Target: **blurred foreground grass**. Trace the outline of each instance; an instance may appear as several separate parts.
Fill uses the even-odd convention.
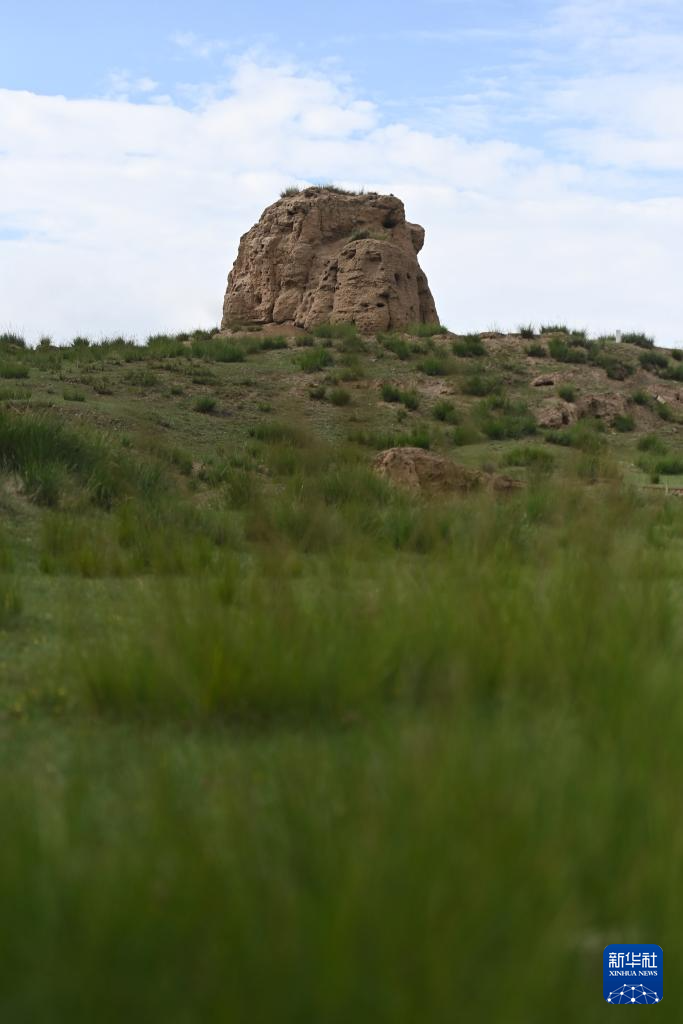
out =
[[[427,1022],[592,1021],[602,1014],[601,953],[607,941],[657,941],[667,952],[667,993],[676,991],[683,838],[679,809],[682,786],[683,510],[677,500],[627,487],[601,448],[582,450],[558,472],[525,457],[526,489],[503,498],[484,493],[429,500],[397,493],[372,475],[364,455],[348,444],[324,444],[298,428],[271,424],[231,458],[206,467],[206,490],[185,488],[188,461],[162,448],[103,444],[83,426],[52,429],[48,421],[9,412],[0,417],[0,456],[6,473],[0,534],[0,811],[4,837],[0,847],[0,1020],[11,1022],[230,1021]]]

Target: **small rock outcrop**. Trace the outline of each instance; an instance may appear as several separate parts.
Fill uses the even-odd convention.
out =
[[[258,223],[241,238],[237,259],[229,276],[223,311],[222,329],[228,329],[235,324],[289,324],[308,330],[324,322],[354,322],[363,334],[404,328],[410,324],[439,322],[425,273],[419,267],[417,256],[424,244],[424,228],[406,221],[404,206],[400,199],[375,193],[353,194],[332,188],[312,187],[285,196],[265,210]]]
[[[449,492],[467,492],[481,488],[489,488],[496,491],[506,491],[518,489],[522,484],[511,478],[466,467],[418,448],[405,446],[388,449],[379,453],[374,460],[374,470],[381,477],[398,486],[414,492],[440,493]]]
[[[548,399],[541,407],[537,415],[537,426],[542,428],[551,429],[556,429],[573,424],[578,418],[578,410],[572,405],[559,400]]]
[[[576,406],[579,418],[592,417],[598,419],[611,421],[615,416],[625,416],[628,412],[628,403],[626,398],[622,393],[609,392],[601,394],[592,394],[579,399]]]

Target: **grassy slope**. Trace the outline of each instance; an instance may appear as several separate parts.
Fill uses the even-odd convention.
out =
[[[679,930],[681,735],[680,633],[683,514],[677,501],[644,488],[657,456],[637,451],[638,439],[656,432],[673,456],[682,451],[675,383],[639,369],[624,382],[608,378],[603,368],[528,357],[521,339],[487,339],[484,357],[452,357],[449,338],[406,342],[422,349],[401,360],[381,343],[332,340],[329,368],[306,374],[298,362],[318,346],[255,351],[251,335],[243,362],[218,362],[210,345],[146,350],[7,351],[0,365],[28,369],[28,378],[5,379],[0,414],[0,565],[0,795],[6,826],[0,857],[4,936],[0,966],[0,1016],[7,1021],[192,1020],[452,1021],[456,1006],[467,1020],[593,1020],[600,1012],[600,955],[605,942],[631,939],[673,946]],[[504,399],[537,408],[549,390],[530,387],[533,376],[551,371],[582,394],[616,390],[666,396],[673,419],[662,421],[655,402],[632,406],[634,432],[586,430],[568,446],[547,443],[543,434],[491,441],[481,431],[493,418],[514,433],[526,417],[462,392],[473,373],[496,382]],[[483,495],[428,501],[395,493],[368,471],[374,444],[410,434],[468,464],[501,467],[528,480],[527,489],[503,500]],[[509,466],[509,452],[530,447],[552,453],[554,465]],[[420,398],[416,411],[382,401],[380,387],[385,381]],[[433,419],[438,400],[454,402],[459,427]],[[447,375],[431,377],[417,367],[432,355]],[[202,396],[217,400],[212,415],[194,411]],[[328,401],[336,387],[351,394],[348,406]],[[618,356],[636,365],[641,351],[625,346]],[[669,960],[667,988],[676,984],[678,968]]]

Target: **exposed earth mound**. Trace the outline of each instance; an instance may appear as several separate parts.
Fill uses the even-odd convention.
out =
[[[436,455],[415,447],[396,447],[379,453],[374,461],[374,468],[377,474],[394,484],[412,491],[441,492],[455,491],[466,492],[485,487],[498,491],[512,490],[521,486],[519,482],[508,477],[489,473],[454,463],[450,459]]]
[[[265,210],[258,223],[242,237],[237,258],[228,279],[221,328],[228,329],[235,324],[289,324],[309,330],[322,323],[354,322],[360,331],[366,334],[403,328],[410,324],[438,322],[438,316],[425,274],[418,264],[417,256],[424,244],[425,231],[421,226],[407,222],[403,203],[398,198],[375,193],[354,194],[323,187],[313,187],[284,196]]]

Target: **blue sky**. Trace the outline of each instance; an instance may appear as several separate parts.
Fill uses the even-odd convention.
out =
[[[664,342],[683,341],[678,285],[683,232],[683,5],[672,0],[422,0],[418,3],[220,3],[216,0],[84,3],[4,0],[0,46],[0,327],[13,325],[32,335],[148,331],[216,322],[225,278],[240,236],[285,183],[330,180],[395,192],[406,201],[409,216],[428,228],[423,261],[443,319],[455,328],[470,329],[560,317],[594,330],[650,328]]]

